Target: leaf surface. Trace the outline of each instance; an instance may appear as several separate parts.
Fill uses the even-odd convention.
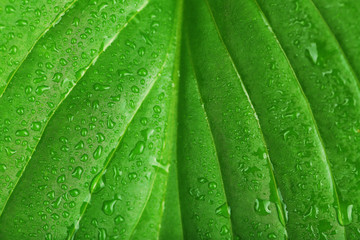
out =
[[[7,204],[1,219],[1,234],[2,238],[39,237],[62,239],[82,238],[90,236],[102,238],[121,234],[138,240],[147,230],[147,224],[157,224],[159,229],[162,214],[169,164],[173,142],[175,104],[173,95],[176,91],[177,85],[176,77],[178,73],[174,71],[178,20],[174,17],[176,8],[175,2],[155,1],[139,12],[138,20],[131,21],[124,31],[99,58],[95,65],[91,67],[58,108],[48,124],[39,144],[16,188]],[[161,36],[162,41],[151,42],[152,38]],[[160,232],[155,230],[151,233],[156,237]],[[158,218],[152,218],[153,214],[158,214]],[[123,211],[125,205],[128,211]],[[108,221],[114,223],[109,226]]]
[[[148,2],[143,1],[135,2],[131,4],[98,3],[89,1],[80,1],[63,17],[61,22],[53,28],[38,42],[9,83],[3,95],[0,99],[0,120],[4,137],[0,140],[1,147],[0,158],[5,159],[2,164],[5,169],[4,177],[0,179],[1,191],[0,206],[1,212],[23,172],[24,168],[32,157],[46,126],[59,106],[63,102],[74,87],[92,65],[125,27]],[[101,88],[101,84],[93,89]],[[126,12],[121,13],[124,7]],[[60,39],[56,36],[65,36]]]
[[[357,129],[359,125],[360,114],[359,110],[360,94],[359,82],[343,50],[326,24],[323,18],[314,5],[312,1],[290,1],[280,4],[275,4],[271,1],[265,1],[259,0],[259,4],[266,14],[297,75],[312,108],[327,154],[330,164],[330,169],[336,188],[336,197],[339,203],[337,210],[340,223],[345,226],[346,234],[350,239],[359,238],[359,228],[358,213],[360,205],[358,198],[359,194],[359,178],[355,177],[349,178],[354,172],[360,171],[357,159],[360,159],[359,151],[360,143]],[[346,159],[353,159],[351,162]]]
[[[7,1],[0,1],[0,32],[1,36],[0,45],[0,57],[2,65],[0,69],[0,96],[3,94],[8,84],[16,73],[19,68],[26,59],[34,46],[45,33],[60,20],[63,15],[74,5],[77,0],[51,1],[39,1],[35,0],[29,1]]]
[[[226,239],[355,240],[360,238],[359,194],[360,100],[359,30],[355,21],[360,13],[360,6],[356,0],[291,0],[287,1],[265,0],[111,0],[16,1],[6,0],[0,2],[0,240],[34,239],[155,239]]]

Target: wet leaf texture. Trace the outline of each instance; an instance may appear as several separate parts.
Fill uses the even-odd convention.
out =
[[[360,240],[360,87],[360,32],[357,21],[360,11],[360,2],[353,0],[222,0],[125,0],[106,0],[23,1],[3,0],[0,6],[0,239],[229,239]]]

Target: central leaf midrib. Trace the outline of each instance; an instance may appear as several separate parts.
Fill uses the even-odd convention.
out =
[[[106,49],[106,47],[101,51],[100,51],[96,57],[86,66],[85,71],[70,89],[65,96],[58,104],[54,110],[51,113],[47,120],[43,129],[40,134],[39,139],[41,139],[48,125],[48,124],[59,108],[62,104],[67,98],[78,83],[83,78],[90,67],[94,65],[93,63],[95,62]],[[35,152],[40,141],[41,140],[38,140],[31,154],[28,158],[27,162],[23,168],[20,174],[17,178],[17,180],[12,189],[0,212],[0,217],[4,211],[9,200],[17,186],[22,176],[25,171]],[[149,1],[146,1],[143,6],[141,6],[137,12],[129,18],[127,22],[124,24],[122,28],[120,28],[114,36],[115,36],[112,40],[108,46],[110,46],[111,42],[115,41],[119,35],[134,18],[147,6],[148,2]]]

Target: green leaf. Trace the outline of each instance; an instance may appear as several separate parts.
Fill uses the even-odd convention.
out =
[[[268,0],[113,0],[15,1],[0,1],[0,239],[167,239],[360,239],[360,151],[360,84],[360,31],[356,21],[360,13],[360,4],[355,0],[290,0],[286,1]]]
[[[172,97],[176,92],[177,87],[176,54],[179,21],[176,12],[175,2],[155,1],[148,4],[137,5],[139,9],[120,27],[115,27],[111,41],[99,46],[101,50],[89,63],[75,86],[75,81],[66,80],[72,83],[53,110],[40,109],[32,114],[39,118],[44,118],[43,125],[44,132],[32,130],[31,121],[22,127],[30,134],[19,137],[16,119],[20,125],[24,118],[31,120],[31,105],[45,105],[51,90],[60,92],[61,83],[56,83],[49,77],[45,83],[54,84],[46,94],[37,96],[36,92],[27,93],[22,89],[17,89],[14,78],[1,100],[9,101],[11,89],[19,91],[18,101],[12,101],[14,106],[18,105],[21,97],[36,98],[34,102],[25,102],[27,113],[10,120],[7,127],[12,135],[8,137],[14,142],[20,137],[38,144],[35,151],[21,144],[11,158],[6,158],[5,165],[14,171],[17,167],[9,165],[21,150],[30,157],[24,157],[24,166],[27,161],[26,171],[11,175],[1,179],[5,182],[8,178],[21,179],[17,184],[7,184],[14,190],[1,217],[1,234],[2,238],[35,238],[43,236],[49,239],[70,239],[76,236],[80,237],[93,235],[105,239],[107,234],[117,234],[137,238],[149,228],[140,223],[152,219],[158,226],[163,209],[158,207],[164,199],[169,163],[174,135],[174,117],[176,97]],[[11,108],[3,103],[2,107],[9,112],[5,117],[10,117]],[[65,80],[77,74],[71,71],[65,71],[69,75]],[[102,19],[101,11],[98,16],[100,25],[105,23]],[[75,10],[82,11],[84,6],[79,5]],[[98,43],[103,43],[104,38],[101,34]],[[93,219],[100,211],[101,219]],[[159,234],[159,230],[153,230],[152,235]],[[154,214],[159,214],[158,218],[150,218]],[[116,4],[110,7],[119,7],[123,5]],[[88,5],[97,9],[99,5]],[[7,144],[17,146],[12,141]],[[7,191],[1,195],[6,198]],[[122,212],[125,207],[130,211]],[[90,43],[82,46],[91,47]],[[91,9],[85,13],[91,14]]]
[[[19,1],[4,1],[0,2],[0,27],[1,31],[0,50],[0,57],[2,65],[0,69],[0,97],[5,90],[5,89],[16,73],[32,49],[43,35],[59,21],[64,14],[71,8],[77,0],[72,1],[68,0],[58,2],[56,1],[33,1],[35,0],[23,2]]]

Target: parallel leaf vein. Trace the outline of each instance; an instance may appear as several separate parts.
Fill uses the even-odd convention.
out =
[[[244,91],[248,100],[249,104],[250,104],[257,122],[258,127],[261,135],[262,141],[263,142],[266,149],[268,166],[271,174],[271,177],[275,185],[274,187],[276,190],[277,199],[279,206],[281,206],[279,210],[280,214],[283,219],[286,219],[285,214],[283,210],[284,209],[284,205],[280,199],[280,193],[278,188],[276,179],[275,174],[271,160],[267,149],[268,149],[266,141],[263,134],[262,128],[258,119],[256,111],[253,105],[249,95],[244,84],[243,83],[239,72],[238,69],[235,64],[227,46],[224,41],[221,34],[214,16],[210,5],[208,1],[209,0],[203,0],[205,1],[212,19],[220,40],[233,67],[233,68],[236,73],[242,88]],[[287,232],[286,225],[285,227],[285,231]]]
[[[81,76],[76,82],[70,89],[63,99],[61,100],[54,110],[53,110],[48,118],[44,127],[40,134],[39,139],[42,137],[48,125],[48,124],[58,109],[60,107],[67,97],[72,91],[77,84],[83,77],[87,71],[94,63],[98,58],[111,44],[126,27],[128,24],[130,22],[145,8],[148,3],[148,1],[146,1],[144,5],[131,17],[115,35],[112,39],[109,44],[105,46],[103,50],[98,53],[98,54],[85,69],[84,74],[81,75]],[[7,204],[7,203],[11,196],[19,181],[33,156],[40,141],[38,141],[35,146],[30,156],[29,157],[27,162],[23,168],[8,197],[3,207],[0,212],[0,217],[3,212]]]
[[[328,172],[333,190],[334,191],[335,201],[338,208],[339,208],[338,213],[342,219],[341,212],[342,214],[340,200],[338,193],[337,186],[335,182],[330,163],[326,152],[324,143],[319,131],[316,119],[315,118],[309,102],[301,86],[300,82],[290,61],[279,40],[270,23],[259,4],[258,4],[257,0],[253,0],[257,7],[266,25],[268,26],[269,30],[272,34],[282,52],[295,79],[299,89],[302,95],[305,100],[306,104],[314,125],[316,133],[320,141],[323,154],[325,157],[326,168]],[[345,240],[346,238],[346,226],[342,226],[344,227],[345,235]]]
[[[100,173],[100,175],[104,174],[108,166],[112,160],[124,137],[135,117],[143,105],[145,101],[149,95],[155,84],[160,77],[165,67],[168,62],[169,56],[169,47],[163,64],[162,65],[156,77],[149,87],[146,93],[141,102],[137,107],[134,113],[131,117],[124,130],[115,148],[111,153],[108,158],[108,160],[105,164]],[[156,170],[155,175],[145,202],[141,211],[141,213],[132,231],[132,235],[142,216],[147,204],[148,204],[151,194],[152,190],[154,186],[155,180],[157,176],[158,170]],[[89,204],[89,202],[88,202],[83,209],[77,222],[74,226],[78,225],[85,213]],[[70,234],[69,233],[68,240],[72,239],[72,238],[75,233],[75,226],[73,230]],[[92,195],[93,191],[89,194]]]
[[[14,76],[25,61],[28,57],[32,51],[35,46],[42,37],[48,32],[50,28],[54,27],[61,17],[63,17],[66,12],[79,0],[74,0],[74,1],[70,3],[68,7],[67,7],[60,13],[56,16],[56,17],[50,24],[37,38],[34,42],[33,44],[28,51],[28,52],[20,62],[16,68],[10,75],[3,90],[0,94],[0,99],[4,93],[9,85]]]
[[[226,194],[226,189],[224,186],[223,175],[221,171],[221,165],[219,160],[218,153],[215,142],[212,128],[208,119],[206,109],[204,108],[204,104],[202,96],[200,92],[200,91],[197,74],[195,68],[190,47],[189,41],[187,38],[187,45],[188,53],[190,57],[190,63],[195,79],[196,86],[195,87],[197,92],[200,99],[202,111],[205,116],[206,123],[209,131],[213,148],[215,152],[215,156],[217,161],[218,169],[220,169],[219,173],[221,177],[221,184],[223,190],[224,188],[226,206],[229,207],[229,205]],[[232,219],[230,219],[230,224],[231,222],[230,229],[233,234],[234,234],[233,228],[233,224]]]
[[[356,73],[351,63],[350,63],[348,55],[345,52],[342,46],[337,38],[335,34],[317,6],[314,2],[313,0],[309,0],[314,7],[318,14],[321,18],[323,22],[328,30],[328,31],[332,36],[340,52],[340,53],[343,57],[351,73],[356,80],[358,88],[360,89],[360,81],[359,77]]]

